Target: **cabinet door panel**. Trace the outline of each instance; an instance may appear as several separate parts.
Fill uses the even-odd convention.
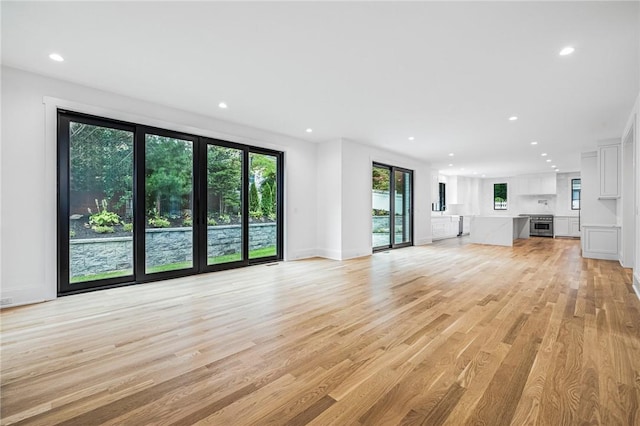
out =
[[[598,151],[598,170],[600,186],[600,198],[615,198],[619,197],[619,145],[601,146]]]
[[[554,232],[555,236],[569,236],[569,218],[565,217],[557,217],[555,218],[554,219]]]

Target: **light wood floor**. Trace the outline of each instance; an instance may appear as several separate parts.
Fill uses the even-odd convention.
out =
[[[135,425],[193,424],[236,425],[352,425],[439,424],[525,425],[640,425],[640,304],[631,287],[631,274],[614,262],[581,259],[578,241],[537,238],[518,242],[514,248],[474,245],[455,239],[428,246],[403,249],[345,262],[316,259],[261,266],[61,298],[52,302],[2,311],[1,380],[2,424]]]

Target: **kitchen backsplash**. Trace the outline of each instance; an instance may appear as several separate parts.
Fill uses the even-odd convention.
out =
[[[529,213],[540,213],[555,214],[556,208],[556,196],[542,196],[538,195],[534,196],[524,196],[522,195],[517,197],[517,207],[518,213],[528,214]]]

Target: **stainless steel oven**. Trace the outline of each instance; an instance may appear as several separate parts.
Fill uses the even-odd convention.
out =
[[[552,237],[554,236],[553,223],[553,215],[530,215],[530,236]]]

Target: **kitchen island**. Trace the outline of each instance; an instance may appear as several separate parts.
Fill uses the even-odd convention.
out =
[[[529,239],[530,224],[528,216],[472,216],[470,224],[470,240],[472,243],[507,246],[513,246],[513,241],[518,238]]]

